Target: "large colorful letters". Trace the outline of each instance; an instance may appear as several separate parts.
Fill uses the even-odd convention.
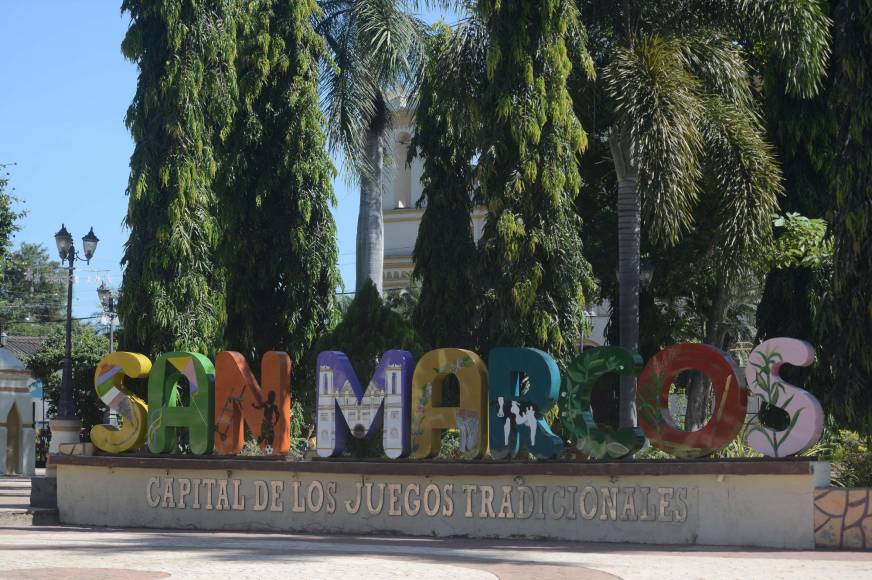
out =
[[[783,409],[788,418],[786,427],[778,431],[766,425],[759,414],[753,419],[746,439],[749,446],[766,456],[783,457],[800,453],[815,444],[820,438],[823,430],[824,414],[820,404],[813,395],[783,380],[778,373],[783,364],[789,364],[803,367],[811,365],[814,360],[814,348],[807,342],[790,338],[774,338],[763,342],[752,351],[745,372],[748,385],[752,395],[756,395],[769,408]]]
[[[642,371],[642,357],[621,347],[598,347],[584,351],[570,364],[564,376],[560,403],[563,425],[572,438],[575,447],[584,454],[596,459],[619,459],[632,454],[641,449],[645,442],[645,436],[640,427],[614,429],[609,426],[597,424],[592,414],[591,399],[594,385],[599,378],[610,373],[635,376]]]
[[[414,371],[412,396],[413,400],[412,445],[413,458],[435,457],[440,452],[441,434],[446,429],[458,428],[460,436],[460,451],[463,458],[480,458],[487,452],[487,389],[488,377],[486,365],[475,352],[454,348],[443,348],[428,352],[421,358]],[[443,382],[450,373],[456,377],[460,385],[459,407],[443,407]]]
[[[710,455],[733,440],[741,430],[747,410],[747,393],[744,378],[728,355],[709,345],[685,343],[671,346],[657,353],[646,365],[639,380],[637,392],[637,401],[639,422],[652,445],[680,458],[692,458]],[[714,407],[711,419],[698,431],[685,431],[678,428],[669,411],[668,400],[670,386],[682,371],[691,369],[703,372],[711,380],[714,398]]]
[[[270,351],[264,354],[261,363],[261,378],[263,386],[258,383],[243,356],[236,352],[219,352],[215,361],[215,448],[218,454],[233,455],[242,451],[244,444],[243,420],[255,436],[259,445],[267,454],[287,455],[290,449],[291,387],[291,360],[287,353]]]
[[[360,438],[371,437],[383,426],[383,445],[386,455],[391,458],[403,457],[409,453],[410,390],[413,361],[411,353],[401,350],[389,350],[383,356],[364,392],[348,358],[342,352],[328,351],[320,353],[317,359],[317,451],[320,457],[328,457],[340,454],[345,448],[345,425],[347,424],[353,436]]]
[[[177,428],[186,428],[189,434],[188,441],[193,454],[206,454],[211,452],[213,446],[214,386],[215,370],[208,358],[200,354],[185,352],[174,352],[161,355],[155,362],[148,381],[148,428],[147,439],[149,450],[154,453],[170,453],[178,447]],[[183,406],[182,402],[187,395],[190,404]]]
[[[541,350],[530,348],[495,348],[489,353],[490,441],[491,454],[496,460],[517,455],[522,441],[532,455],[540,459],[552,458],[563,446],[562,440],[552,432],[543,415],[556,403],[560,389],[560,373],[553,358]],[[527,376],[527,384],[522,386],[521,373]]]
[[[109,408],[118,412],[122,417],[122,424],[119,428],[111,425],[97,425],[91,428],[91,440],[97,448],[110,453],[118,453],[138,448],[145,442],[147,414],[147,407],[145,403],[126,389],[123,383],[125,377],[136,379],[147,377],[152,367],[151,361],[143,355],[129,352],[116,352],[103,357],[96,369],[94,378],[97,395]]]
[[[356,437],[374,437],[381,429],[384,452],[390,458],[433,458],[439,453],[444,430],[458,429],[461,457],[472,460],[490,454],[495,460],[515,456],[523,446],[538,459],[554,458],[564,447],[564,441],[551,430],[547,417],[558,402],[563,431],[577,450],[594,459],[619,459],[636,453],[646,441],[681,459],[708,456],[734,440],[745,424],[749,392],[761,400],[760,410],[747,421],[747,445],[767,456],[784,457],[809,449],[821,436],[824,416],[819,403],[811,394],[784,381],[779,374],[783,365],[809,366],[814,360],[814,349],[807,343],[786,337],[764,341],[751,354],[743,374],[727,354],[704,344],[677,344],[658,353],[641,369],[641,357],[620,347],[599,347],[582,352],[567,367],[562,380],[556,362],[545,352],[530,348],[495,347],[489,354],[489,369],[475,352],[454,348],[433,349],[416,363],[408,351],[386,351],[364,391],[346,355],[331,350],[320,353],[317,360],[316,451],[323,458],[343,453],[347,431]],[[283,352],[266,352],[261,362],[261,384],[256,379],[241,353],[219,352],[215,366],[203,355],[186,352],[164,353],[152,364],[146,356],[121,351],[105,356],[95,371],[95,389],[102,402],[122,415],[122,426],[98,425],[92,428],[91,439],[100,450],[115,453],[137,449],[145,442],[153,454],[178,451],[178,429],[186,429],[191,453],[236,454],[242,450],[245,423],[268,454],[285,455],[290,449],[291,359]],[[596,381],[608,373],[639,376],[637,393],[640,427],[619,429],[596,423],[591,410],[591,392]],[[711,380],[714,404],[711,418],[697,431],[682,431],[668,411],[669,392],[682,370],[701,371]],[[148,405],[125,389],[124,378],[148,379]],[[445,380],[453,374],[459,383],[459,406],[444,407]]]

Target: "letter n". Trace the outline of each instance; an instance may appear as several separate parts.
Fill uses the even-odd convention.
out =
[[[218,352],[215,363],[216,371],[215,398],[215,448],[219,454],[234,455],[240,453],[244,444],[244,422],[255,436],[261,448],[274,455],[287,455],[290,450],[290,428],[292,391],[291,382],[292,361],[287,353],[272,351],[265,353],[261,360],[261,386],[250,369],[245,357],[237,352]]]
[[[353,436],[359,438],[372,437],[383,426],[383,445],[386,455],[391,458],[403,457],[409,453],[410,406],[412,374],[414,366],[414,360],[410,352],[401,350],[390,350],[385,352],[366,389],[362,388],[347,356],[339,351],[326,351],[319,353],[317,360],[317,451],[319,456],[328,457],[340,454],[345,448],[346,424]]]

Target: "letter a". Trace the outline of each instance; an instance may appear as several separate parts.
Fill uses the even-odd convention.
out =
[[[213,392],[215,372],[212,363],[204,355],[188,352],[163,353],[155,362],[148,382],[148,448],[153,453],[169,453],[177,447],[177,428],[188,428],[190,448],[194,454],[207,454],[211,452],[213,443]],[[181,406],[181,389],[185,389],[185,383],[190,396],[189,406]]]
[[[471,351],[454,348],[441,348],[429,352],[421,358],[415,370],[413,381],[413,419],[412,423],[413,457],[418,458],[434,457],[439,453],[443,430],[457,428],[460,436],[460,451],[463,459],[481,458],[487,451],[487,413],[486,400],[488,379],[487,368],[478,355]],[[459,393],[460,397],[459,407],[442,407],[443,381],[451,374],[455,375],[460,385]]]

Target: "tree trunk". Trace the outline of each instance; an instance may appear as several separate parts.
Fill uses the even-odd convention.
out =
[[[687,407],[685,419],[685,430],[689,431],[701,429],[705,425],[707,403],[711,395],[711,381],[701,371],[694,371],[694,376],[688,388],[687,397]],[[711,306],[706,316],[705,343],[719,348],[723,348],[724,333],[722,329],[727,305],[727,290],[728,282],[724,275],[717,275],[715,281],[716,287]]]
[[[383,188],[384,158],[382,145],[385,131],[388,125],[388,112],[386,102],[379,96],[375,114],[367,130],[365,141],[366,157],[369,167],[369,172],[364,172],[361,176],[360,205],[357,228],[356,249],[356,290],[359,290],[368,279],[372,280],[380,295],[383,290],[384,227],[383,214]]]
[[[628,136],[624,133],[613,129],[609,142],[618,180],[618,198],[617,202],[618,222],[618,263],[619,311],[618,316],[620,345],[635,354],[639,349],[639,302],[641,223],[641,201],[637,186],[638,178],[638,168],[632,158],[632,152]],[[620,400],[619,427],[635,427],[637,423],[635,400],[636,392],[636,378],[632,376],[622,376],[620,384]]]

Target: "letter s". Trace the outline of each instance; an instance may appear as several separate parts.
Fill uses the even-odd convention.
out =
[[[810,393],[783,380],[778,373],[783,364],[789,364],[804,367],[812,364],[815,357],[814,346],[804,341],[792,338],[779,337],[764,341],[751,352],[745,371],[747,383],[752,395],[758,396],[768,405],[782,409],[790,417],[785,429],[777,430],[766,426],[760,419],[759,415],[752,422],[746,438],[748,445],[762,454],[772,457],[785,457],[799,453],[809,448],[820,439],[823,427],[824,413],[818,400]]]
[[[141,447],[145,442],[147,430],[147,407],[145,403],[126,389],[122,383],[125,376],[135,379],[147,377],[153,365],[148,358],[141,354],[129,352],[116,352],[104,356],[98,364],[94,376],[95,389],[100,399],[111,409],[118,411],[124,417],[121,428],[110,425],[94,425],[91,430],[91,440],[96,447],[109,453],[118,453]]]

